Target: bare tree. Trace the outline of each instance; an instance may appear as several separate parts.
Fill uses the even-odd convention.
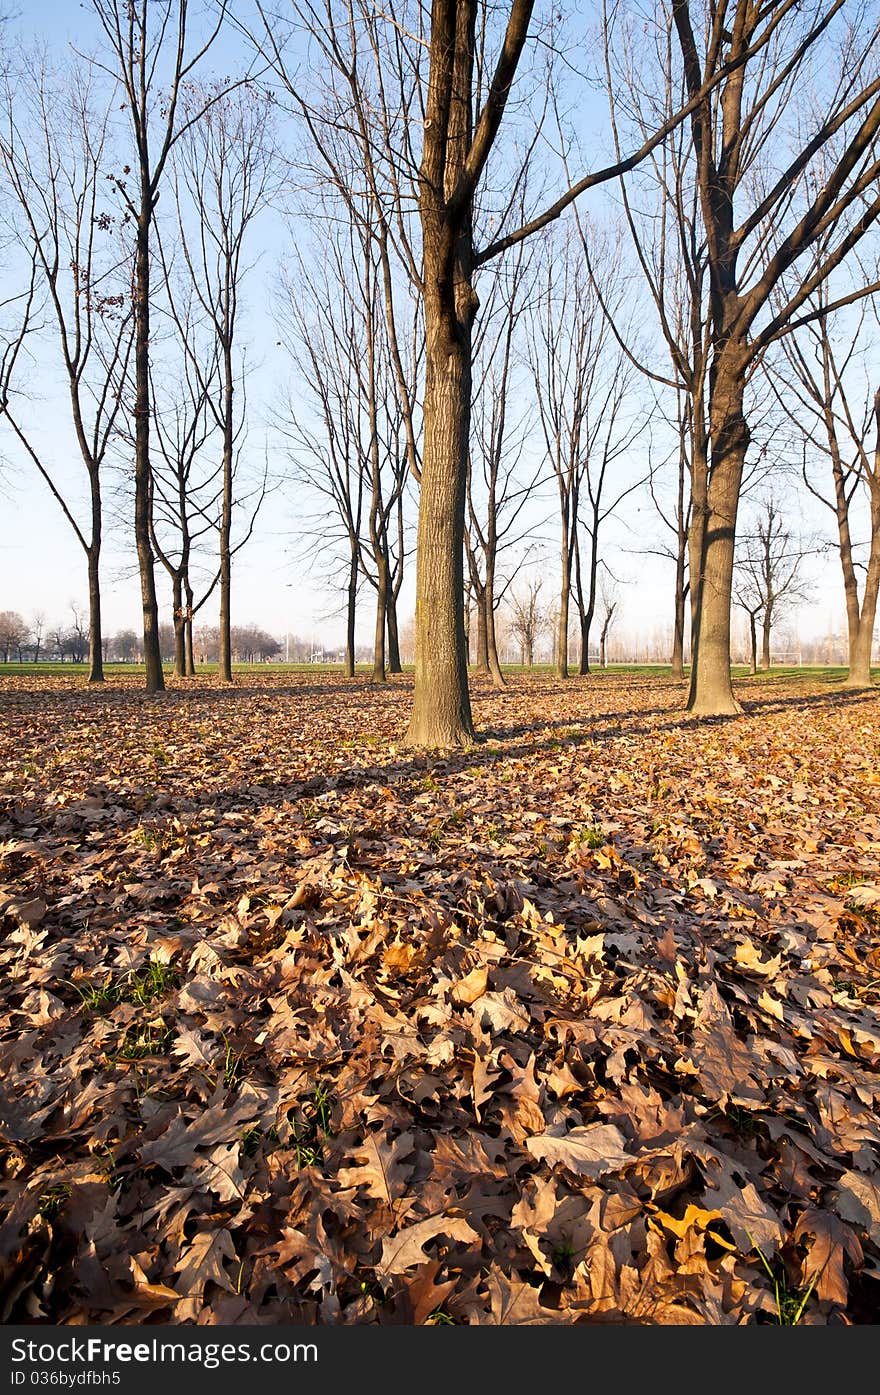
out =
[[[364,308],[354,291],[352,227],[331,231],[328,224],[327,254],[321,267],[312,269],[303,257],[295,274],[283,277],[284,307],[281,317],[285,344],[305,393],[292,391],[284,409],[276,415],[276,424],[289,444],[295,479],[319,499],[313,518],[302,517],[295,532],[298,547],[308,538],[307,549],[335,589],[340,570],[343,574],[346,616],[346,675],[355,677],[355,636],[358,589],[362,578],[363,534],[370,495],[370,433],[363,391],[363,364],[366,354]]]
[[[468,463],[465,544],[470,589],[475,601],[477,618],[476,665],[489,673],[496,688],[504,686],[496,635],[496,612],[521,563],[523,542],[534,524],[525,514],[543,470],[541,465],[520,474],[534,404],[523,396],[520,368],[523,351],[518,343],[534,278],[530,245],[523,242],[498,276],[494,276],[475,346],[475,377],[471,445]],[[506,580],[501,571],[504,555],[519,553],[517,565],[507,568]]]
[[[410,746],[465,747],[475,740],[467,679],[464,608],[464,542],[474,320],[479,306],[474,283],[476,270],[556,219],[579,195],[636,165],[682,120],[695,98],[627,159],[581,178],[540,214],[517,227],[510,226],[524,164],[520,161],[505,184],[513,196],[502,197],[483,247],[474,241],[477,198],[507,112],[508,100],[531,35],[533,0],[513,0],[499,13],[455,0],[433,0],[428,28],[422,7],[393,3],[380,12],[359,0],[343,10],[337,24],[332,8],[300,7],[306,28],[338,67],[337,50],[349,72],[350,35],[363,29],[378,60],[378,90],[387,74],[406,75],[393,89],[411,94],[397,109],[402,127],[412,129],[411,114],[420,117],[423,138],[417,188],[422,259],[412,258],[412,272],[423,301],[426,342],[423,448],[417,548],[416,675],[413,711],[406,740]],[[365,121],[373,150],[389,153],[384,165],[391,188],[399,188],[402,174],[411,170],[410,136],[390,146],[382,101],[357,104],[352,93],[355,122]],[[297,90],[272,23],[260,7],[266,31],[260,43],[291,92]]]
[[[847,330],[840,317],[827,313],[828,292],[819,287],[813,301],[820,313],[797,334],[783,340],[784,365],[775,376],[780,400],[802,436],[803,476],[807,489],[833,513],[845,595],[848,635],[848,687],[860,689],[871,685],[871,656],[880,587],[880,388],[876,383],[877,311],[864,304]],[[813,456],[824,457],[830,467],[830,492],[819,484]],[[862,562],[858,518],[862,499],[867,517],[867,559]]]
[[[238,450],[246,425],[243,377],[236,350],[241,290],[247,267],[245,253],[254,222],[270,198],[277,175],[277,156],[270,99],[246,79],[238,83],[187,84],[180,97],[183,121],[172,156],[177,204],[180,245],[196,298],[217,339],[219,364],[217,390],[206,392],[206,401],[222,440],[222,498],[219,524],[220,594],[220,680],[231,684],[231,592],[234,485]],[[193,361],[197,374],[201,364]]]
[[[561,678],[569,676],[568,641],[572,600],[576,608],[580,642],[579,672],[589,672],[589,637],[595,611],[601,526],[627,496],[643,482],[630,476],[622,483],[615,476],[615,464],[626,457],[644,425],[641,421],[626,423],[624,413],[632,371],[610,328],[619,298],[613,287],[615,250],[612,243],[594,253],[590,275],[585,266],[579,238],[569,235],[547,251],[540,295],[535,297],[529,355],[546,455],[556,481],[560,515],[561,581],[557,645],[557,670]],[[604,299],[596,292],[599,279],[605,284]]]
[[[606,571],[599,585],[599,615],[600,629],[599,662],[603,669],[607,667],[607,642],[611,627],[615,617],[619,613],[620,600],[616,582]]]
[[[106,62],[93,59],[120,87],[131,131],[132,157],[114,177],[115,186],[135,228],[135,308],[134,363],[135,395],[134,528],[140,578],[143,615],[145,681],[147,692],[165,689],[158,633],[158,610],[150,526],[151,488],[150,433],[152,419],[150,379],[151,255],[155,211],[169,157],[177,141],[197,124],[207,107],[222,94],[211,93],[201,108],[193,104],[182,114],[181,92],[221,31],[228,0],[218,0],[207,33],[192,42],[188,0],[90,0],[108,46]]]
[[[689,710],[708,715],[739,711],[730,680],[730,619],[737,512],[751,431],[745,408],[746,384],[756,362],[773,342],[810,317],[810,299],[849,255],[880,214],[878,135],[880,128],[880,79],[877,72],[878,26],[860,10],[850,26],[841,0],[804,5],[735,0],[709,5],[673,0],[671,14],[688,95],[695,101],[690,117],[709,276],[710,365],[708,409],[710,451],[705,493],[694,490],[691,583],[695,623]],[[811,106],[798,98],[814,83],[817,94]],[[786,277],[797,264],[800,272],[785,291]],[[708,80],[720,76],[720,82],[703,98]],[[776,165],[769,160],[772,139]],[[840,46],[830,46],[836,31]]]
[[[193,620],[220,582],[220,570],[212,568],[213,574],[196,599],[194,578],[197,559],[205,538],[218,534],[223,495],[223,462],[211,456],[205,461],[206,448],[217,431],[217,422],[208,406],[216,389],[221,364],[215,335],[199,335],[190,287],[183,308],[174,310],[178,333],[170,363],[167,343],[163,357],[165,372],[157,390],[155,369],[151,368],[154,445],[151,474],[151,536],[153,551],[171,579],[175,676],[194,675]],[[165,284],[168,295],[175,296],[170,277]]]
[[[520,589],[511,591],[508,603],[510,632],[519,644],[523,663],[530,668],[534,666],[534,654],[537,641],[546,627],[546,614],[540,603],[540,597],[543,586],[543,578],[533,578],[525,583]]]
[[[100,567],[103,532],[102,470],[116,429],[132,341],[129,259],[115,235],[115,219],[106,205],[104,167],[108,157],[109,109],[95,99],[94,85],[82,71],[71,70],[62,77],[35,63],[27,72],[8,76],[3,94],[0,164],[15,207],[14,229],[28,283],[18,340],[11,340],[0,368],[0,411],[59,506],[86,556],[89,602],[89,682],[103,682]],[[88,516],[83,522],[25,407],[24,399],[16,389],[29,343],[50,338],[66,382],[72,430],[87,486]],[[38,324],[34,318],[36,297],[42,306]]]
[[[802,575],[803,564],[810,550],[808,543],[796,536],[786,524],[785,514],[776,498],[769,494],[757,508],[752,525],[739,540],[734,597],[749,617],[752,657],[752,672],[756,672],[758,666],[756,625],[760,616],[762,634],[760,668],[769,670],[771,659],[770,641],[773,626],[784,607],[806,597],[809,589]]]

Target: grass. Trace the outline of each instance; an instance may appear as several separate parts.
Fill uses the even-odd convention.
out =
[[[40,1216],[49,1223],[56,1218],[71,1195],[71,1186],[65,1183],[57,1183],[51,1185],[41,1194],[38,1211]]]
[[[753,1240],[754,1248],[765,1271],[773,1284],[776,1307],[776,1326],[798,1326],[818,1278],[818,1274],[814,1274],[807,1288],[800,1290],[790,1288],[784,1269],[780,1263],[774,1271],[763,1252],[749,1234],[749,1238]]]
[[[151,1057],[168,1055],[175,1035],[172,1029],[162,1020],[148,1023],[134,1023],[128,1028],[116,1054],[116,1059],[123,1062],[135,1062]]]
[[[571,835],[569,845],[573,847],[585,846],[594,850],[604,847],[609,840],[607,835],[598,824],[589,824],[576,829]]]
[[[320,1166],[324,1161],[323,1140],[333,1137],[332,1120],[333,1098],[328,1087],[319,1082],[314,1091],[303,1103],[300,1120],[293,1120],[291,1146],[295,1153],[298,1167]]]
[[[848,672],[845,666],[776,666],[751,676],[754,681],[805,679],[820,680],[834,683],[843,680]],[[270,661],[265,663],[232,663],[233,671],[237,673],[305,673],[319,671],[323,674],[342,674],[345,666],[338,662],[298,662]],[[11,662],[0,663],[0,676],[53,675],[87,675],[88,663],[53,662],[23,663]],[[601,677],[603,673],[622,673],[669,677],[672,669],[668,663],[609,663],[605,670],[596,666],[592,668],[589,677]],[[145,671],[143,664],[111,661],[104,664],[105,678],[111,682],[115,676],[142,676]],[[555,664],[537,663],[530,668],[524,665],[504,663],[503,672],[518,674],[550,675],[555,671]],[[215,675],[219,669],[216,661],[197,665],[195,677]],[[730,672],[734,678],[750,677],[749,665],[733,665]],[[372,664],[359,662],[356,666],[357,672],[366,674],[372,672]],[[163,666],[166,677],[172,677],[172,664],[166,660]],[[871,676],[880,681],[880,667],[874,667]],[[413,673],[413,664],[403,664],[404,673]],[[685,676],[691,671],[686,665]]]
[[[178,984],[178,973],[166,963],[151,960],[141,971],[132,970],[116,978],[109,973],[100,985],[90,984],[84,988],[81,984],[73,983],[82,998],[82,1005],[87,1011],[100,1016],[107,1015],[117,1006],[126,1002],[145,1007],[168,994]]]

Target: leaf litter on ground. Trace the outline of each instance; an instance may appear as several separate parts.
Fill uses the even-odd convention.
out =
[[[682,686],[666,679],[611,672],[567,683],[517,676],[501,694],[475,679],[475,709],[488,739],[460,754],[409,753],[399,747],[412,685],[265,672],[222,692],[196,678],[151,699],[122,677],[96,692],[65,676],[0,679],[0,1143],[0,1319],[11,1323],[858,1324],[880,1312],[880,1021],[880,694],[850,694],[810,679],[741,682],[742,717],[698,723],[682,713]]]

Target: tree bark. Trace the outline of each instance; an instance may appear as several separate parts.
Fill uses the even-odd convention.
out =
[[[172,585],[173,621],[175,647],[174,670],[174,677],[183,677],[186,673],[186,636],[185,632],[186,618],[183,603],[183,583],[179,572],[173,576]]]
[[[478,670],[485,672],[489,671],[488,637],[486,611],[486,598],[485,585],[476,590],[477,629],[475,665]]]
[[[229,684],[233,683],[231,643],[231,562],[232,496],[234,456],[234,381],[231,338],[227,335],[223,348],[224,377],[223,438],[222,470],[223,474],[223,493],[219,540],[220,593],[219,616],[219,652],[218,675],[220,681]]]
[[[87,554],[89,606],[89,683],[100,683],[104,681],[100,582],[99,575],[100,543],[100,514],[96,521],[93,510],[92,542]]]
[[[569,677],[568,646],[569,613],[571,590],[571,556],[568,520],[563,511],[562,522],[561,553],[561,571],[560,602],[558,622],[557,656],[556,660],[557,674],[561,679]]]
[[[769,670],[771,664],[770,651],[770,644],[772,619],[769,613],[765,609],[765,613],[762,624],[762,648],[761,653],[760,668],[765,671]]]
[[[150,308],[150,271],[149,230],[152,213],[152,196],[146,184],[142,193],[141,215],[138,222],[136,252],[135,367],[135,536],[140,578],[143,619],[143,638],[146,692],[162,691],[165,687],[159,640],[158,611],[153,555],[150,538],[151,484],[149,435],[151,414],[149,368]]]
[[[187,676],[194,676],[196,671],[194,655],[193,634],[193,592],[187,576],[184,580],[184,591],[186,599],[185,644],[186,659],[185,664],[185,671]]]
[[[706,498],[705,517],[694,492],[694,524],[699,526],[702,545],[696,569],[692,566],[692,594],[697,591],[696,627],[692,639],[692,666],[688,710],[697,715],[735,715],[742,710],[733,693],[730,669],[731,612],[736,522],[745,457],[751,435],[743,412],[746,356],[732,349],[719,355],[714,364],[710,414],[710,426],[712,471]],[[699,586],[694,588],[693,577],[699,577]]]
[[[347,596],[346,638],[345,675],[350,678],[355,678],[355,633],[356,611],[357,581],[359,568],[357,547],[353,544],[350,563]]]
[[[385,683],[387,679],[385,660],[385,640],[388,587],[388,568],[385,560],[382,556],[378,561],[376,616],[374,638],[374,651],[372,677],[372,682]]]
[[[388,651],[388,672],[392,674],[399,674],[403,672],[400,654],[399,639],[399,626],[397,612],[397,599],[393,587],[389,586],[386,612]]]
[[[417,542],[416,638],[415,692],[413,710],[405,742],[408,746],[450,748],[471,746],[475,739],[467,680],[464,611],[464,513],[471,388],[470,327],[454,328],[448,308],[438,304],[440,296],[426,296],[426,375],[424,409],[424,445]]]

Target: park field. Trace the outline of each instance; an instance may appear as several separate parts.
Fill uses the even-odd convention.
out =
[[[126,672],[90,691],[80,674],[0,670],[0,1208],[0,1322],[19,1323],[864,1324],[880,1314],[880,692],[846,693],[835,671],[791,670],[735,680],[742,716],[698,722],[684,713],[685,687],[659,671],[613,670],[563,683],[545,673],[514,673],[504,693],[473,681],[474,715],[484,738],[473,750],[442,756],[402,748],[413,685],[408,673],[381,687],[317,668],[255,667],[224,689],[202,674],[148,697]]]

